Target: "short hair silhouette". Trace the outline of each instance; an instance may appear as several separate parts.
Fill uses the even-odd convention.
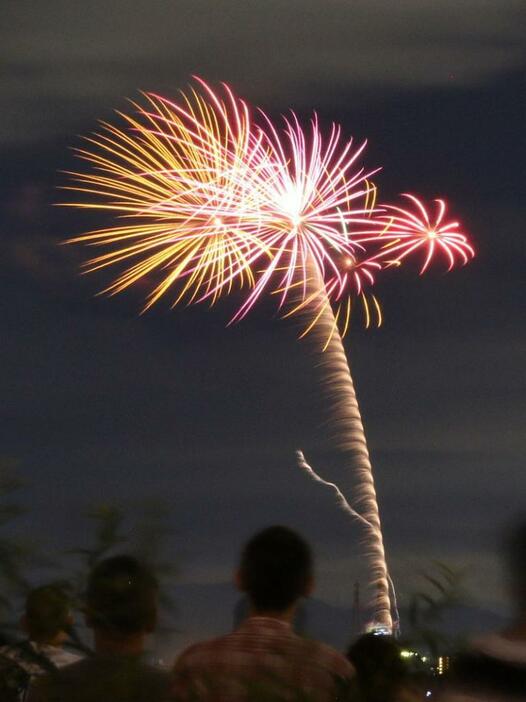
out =
[[[52,639],[61,631],[67,631],[71,623],[70,617],[71,601],[65,590],[57,585],[46,585],[31,590],[27,596],[25,606],[25,623],[30,638],[39,641],[44,641]]]
[[[90,626],[117,635],[124,636],[137,633],[150,632],[155,628],[157,617],[158,583],[151,570],[132,556],[120,555],[104,560],[95,567],[89,578],[86,596],[86,611],[87,621]]]
[[[350,646],[347,657],[356,669],[356,678],[354,682],[359,692],[358,699],[368,702],[391,702],[397,699],[398,688],[407,679],[407,668],[400,654],[400,647],[392,636],[368,633],[361,636]]]
[[[268,611],[284,611],[307,592],[312,575],[312,558],[309,546],[299,535],[289,528],[281,526],[273,526],[259,532],[250,539],[243,550],[240,565],[240,575],[241,585],[255,609],[261,612]]]

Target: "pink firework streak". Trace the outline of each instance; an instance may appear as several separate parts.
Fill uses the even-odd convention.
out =
[[[420,275],[424,274],[440,258],[446,259],[448,272],[456,265],[466,265],[475,254],[466,234],[461,231],[459,221],[446,220],[447,208],[444,199],[435,200],[435,212],[426,209],[426,204],[414,195],[405,193],[405,197],[414,205],[414,210],[391,205],[383,205],[371,212],[369,228],[355,230],[349,236],[356,253],[340,257],[338,264],[340,268],[339,274],[326,277],[325,286],[330,302],[336,305],[336,317],[344,319],[342,337],[348,329],[352,298],[360,298],[362,302],[366,327],[370,326],[372,315],[376,315],[378,327],[382,321],[381,309],[377,298],[368,291],[375,282],[377,274],[384,268],[400,266],[419,254],[424,254]],[[346,306],[346,314],[340,314]]]
[[[399,265],[409,256],[420,251],[424,251],[424,260],[419,274],[424,274],[434,259],[442,255],[448,261],[448,272],[458,263],[465,265],[475,254],[473,247],[469,243],[466,235],[459,230],[460,225],[458,221],[446,221],[445,216],[447,210],[445,200],[436,199],[436,212],[434,216],[427,210],[423,202],[415,196],[405,193],[404,197],[408,198],[414,207],[412,210],[390,205],[385,206],[386,213],[379,216],[378,221],[384,223],[384,229],[381,233],[376,232],[370,239],[362,238],[358,234],[357,240],[363,243],[375,244],[382,240],[386,242],[380,251],[369,260],[382,262],[384,266],[389,265]]]

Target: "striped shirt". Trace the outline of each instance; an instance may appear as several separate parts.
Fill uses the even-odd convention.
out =
[[[276,700],[289,702],[332,702],[338,700],[353,673],[352,666],[342,655],[324,644],[301,637],[294,633],[288,623],[272,618],[255,616],[248,619],[233,633],[189,647],[175,662],[172,680],[172,693],[175,700],[185,702],[196,700],[203,702],[247,702],[251,700]]]

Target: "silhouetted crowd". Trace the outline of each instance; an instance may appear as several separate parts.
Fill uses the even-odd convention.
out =
[[[93,650],[78,653],[70,650],[72,625],[71,602],[60,586],[44,586],[29,592],[21,624],[26,637],[15,644],[0,648],[0,702],[405,702],[414,702],[431,698],[447,702],[500,702],[526,699],[526,524],[516,530],[508,549],[512,588],[517,609],[514,624],[505,631],[487,636],[456,657],[449,674],[440,684],[408,669],[396,639],[372,633],[361,636],[344,655],[326,645],[295,633],[293,623],[298,604],[313,591],[313,563],[309,546],[296,532],[276,525],[257,533],[244,547],[235,581],[249,602],[249,613],[232,633],[187,647],[168,671],[145,662],[145,642],[157,625],[159,586],[152,570],[129,555],[118,555],[98,563],[88,578],[83,607],[84,620],[93,633]]]

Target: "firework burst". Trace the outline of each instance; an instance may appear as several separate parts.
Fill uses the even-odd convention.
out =
[[[284,120],[283,129],[278,130],[265,113],[259,112],[263,120],[259,133],[269,157],[261,171],[258,194],[261,216],[258,236],[273,253],[272,262],[262,270],[253,290],[234,316],[234,320],[243,319],[267,288],[280,297],[279,308],[300,294],[299,311],[305,304],[308,280],[313,274],[313,269],[330,282],[331,293],[344,285],[345,272],[340,265],[341,261],[357,259],[356,245],[349,233],[349,228],[367,223],[372,211],[371,194],[373,188],[367,179],[379,169],[367,172],[360,162],[367,142],[355,147],[352,139],[343,140],[339,126],[333,124],[327,136],[322,134],[315,114],[307,130],[302,127],[294,113]]]
[[[459,221],[446,220],[447,209],[445,201],[441,199],[434,200],[435,212],[416,196],[406,193],[402,195],[409,200],[412,208],[403,208],[389,204],[371,208],[366,228],[353,229],[351,233],[346,232],[355,251],[338,258],[339,274],[326,277],[325,287],[330,303],[335,311],[335,319],[343,337],[348,329],[353,299],[361,300],[366,329],[375,322],[378,327],[382,324],[383,316],[378,298],[369,291],[380,271],[390,267],[398,267],[420,254],[424,258],[420,271],[422,276],[437,259],[446,258],[448,272],[456,265],[465,265],[475,254],[467,236],[461,231]],[[302,300],[293,312],[299,310],[312,301]],[[309,331],[316,322],[316,317],[307,326]],[[322,316],[323,310],[319,306],[315,314]],[[342,221],[342,228],[346,231],[346,224]],[[374,187],[374,203],[376,200],[376,191]]]
[[[90,173],[72,173],[76,183],[68,189],[81,193],[84,201],[67,204],[107,212],[118,218],[113,226],[94,230],[69,241],[104,249],[85,263],[85,271],[117,267],[116,276],[103,292],[115,295],[142,280],[154,281],[145,309],[173,290],[173,304],[216,300],[237,286],[248,291],[231,321],[243,319],[266,292],[277,296],[285,316],[304,315],[307,321],[302,336],[315,329],[315,352],[324,351],[318,365],[324,374],[323,389],[327,394],[333,444],[342,454],[354,479],[353,504],[345,503],[352,514],[367,526],[367,550],[376,621],[389,630],[392,626],[390,587],[371,463],[353,382],[342,341],[357,297],[362,303],[366,326],[382,320],[380,304],[370,290],[380,272],[422,252],[424,257],[420,273],[424,273],[438,254],[446,258],[449,270],[458,263],[465,264],[475,253],[457,222],[445,220],[445,201],[437,199],[435,215],[414,195],[405,195],[412,207],[376,206],[376,188],[369,178],[379,169],[367,171],[361,162],[366,144],[355,146],[352,139],[345,139],[336,124],[323,136],[316,115],[305,129],[293,113],[277,128],[262,110],[255,122],[247,105],[225,86],[217,93],[198,78],[199,88],[182,94],[177,104],[155,94],[145,94],[145,105],[134,104],[135,116],[121,114],[124,127],[103,123],[101,132],[88,139],[90,147],[77,152],[91,167]]]
[[[448,221],[445,217],[447,210],[445,201],[441,199],[435,200],[436,210],[434,214],[428,210],[422,200],[413,195],[405,193],[404,195],[411,203],[412,209],[389,205],[384,206],[385,212],[378,217],[378,221],[384,225],[380,232],[374,232],[369,240],[365,237],[358,237],[361,242],[376,244],[383,241],[380,251],[372,256],[372,261],[381,262],[383,266],[400,265],[409,256],[422,252],[425,257],[419,274],[425,273],[434,259],[444,257],[448,264],[448,272],[459,263],[464,265],[476,254],[464,233],[460,231],[459,221]]]
[[[114,226],[89,232],[69,241],[108,249],[85,263],[85,270],[90,271],[121,265],[125,268],[103,292],[115,295],[144,278],[157,274],[161,279],[150,293],[145,308],[150,307],[174,285],[178,285],[174,305],[185,298],[190,302],[206,298],[213,303],[224,292],[230,292],[234,283],[254,285],[253,262],[270,251],[258,236],[260,208],[255,183],[267,157],[254,135],[248,107],[225,87],[225,96],[220,98],[202,83],[206,98],[193,89],[189,95],[181,94],[181,105],[152,94],[146,95],[146,106],[135,105],[137,112],[135,116],[121,114],[125,129],[104,123],[102,132],[88,139],[92,148],[78,150],[78,155],[92,165],[91,173],[71,173],[77,183],[68,189],[83,193],[85,201],[67,204],[85,208],[109,211],[119,219]]]

